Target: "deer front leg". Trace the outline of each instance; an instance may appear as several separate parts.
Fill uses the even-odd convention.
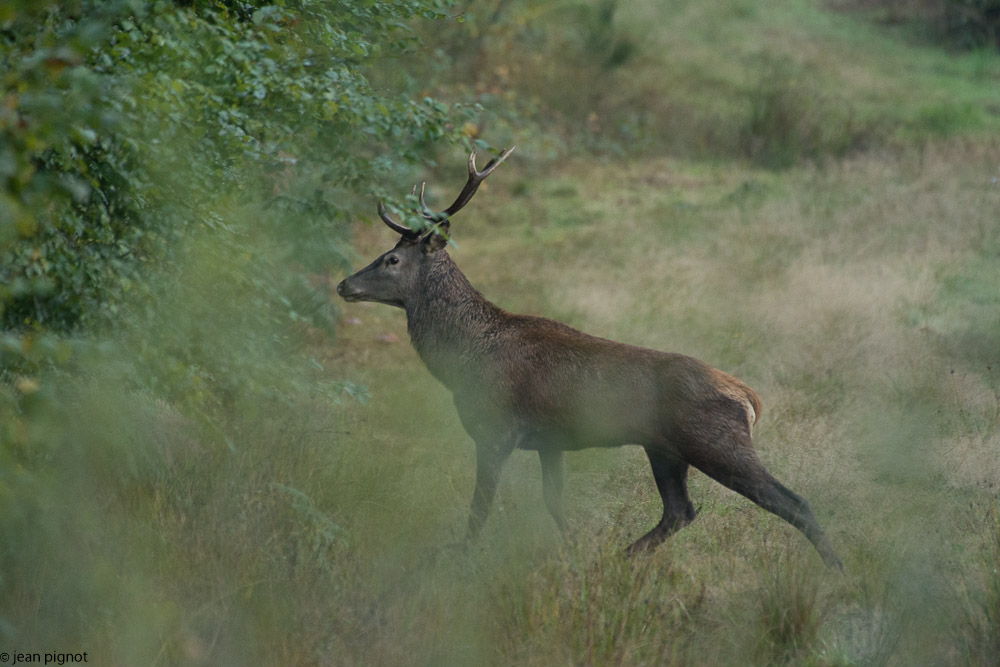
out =
[[[466,535],[466,542],[470,542],[476,539],[490,510],[499,483],[502,467],[514,447],[502,441],[489,441],[477,441],[477,457],[476,484],[472,499]]]
[[[568,532],[568,523],[565,517],[562,504],[563,479],[564,475],[564,459],[563,452],[559,450],[539,448],[538,452],[540,458],[542,473],[543,495],[546,506],[564,537]]]

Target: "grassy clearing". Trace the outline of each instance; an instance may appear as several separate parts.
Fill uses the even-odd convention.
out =
[[[4,618],[43,646],[59,641],[68,625],[108,663],[230,663],[511,664],[596,664],[772,662],[938,664],[990,658],[996,605],[993,508],[1000,482],[996,459],[1000,374],[987,356],[996,335],[988,220],[1000,203],[993,180],[998,149],[948,144],[901,156],[865,156],[824,170],[806,169],[781,176],[740,167],[707,167],[669,160],[639,165],[570,163],[533,191],[496,184],[476,202],[484,213],[456,222],[457,259],[486,294],[508,308],[551,314],[589,331],[639,344],[691,353],[744,377],[765,396],[765,413],[756,436],[763,459],[778,477],[810,499],[845,559],[846,575],[826,573],[808,544],[788,526],[696,472],[690,482],[700,517],[648,559],[623,560],[621,548],[655,521],[659,502],[641,450],[587,451],[570,455],[567,501],[576,536],[568,545],[557,539],[541,502],[536,457],[519,452],[510,463],[482,543],[467,554],[440,550],[460,535],[472,482],[472,449],[443,390],[433,382],[405,341],[403,313],[378,306],[351,306],[339,344],[314,350],[324,365],[372,388],[368,406],[321,401],[248,405],[228,432],[233,451],[178,437],[171,416],[155,406],[137,412],[167,439],[145,435],[127,419],[111,442],[170,443],[172,450],[107,451],[107,428],[67,429],[59,492],[43,499],[45,530],[21,547],[38,553],[30,572],[64,572],[57,581],[24,573],[20,600],[7,600]],[[130,398],[103,391],[73,414],[83,423],[108,425]],[[921,216],[903,202],[922,201],[933,184],[951,215],[946,226],[933,208]],[[369,255],[391,242],[385,229],[359,228],[359,252]],[[81,600],[98,615],[87,620],[64,618],[59,609],[79,609]]]
[[[1000,484],[995,454],[1000,423],[996,323],[999,290],[993,289],[996,243],[998,146],[953,142],[903,154],[865,155],[821,169],[802,169],[782,176],[740,167],[707,167],[670,160],[604,164],[571,163],[537,187],[503,192],[502,179],[476,202],[484,213],[456,222],[457,260],[487,295],[508,308],[549,314],[599,335],[696,355],[747,379],[765,398],[765,416],[756,435],[762,457],[777,476],[810,499],[843,554],[848,572],[843,578],[823,572],[807,543],[787,526],[695,472],[690,482],[700,517],[647,561],[624,564],[617,550],[655,520],[659,501],[640,450],[584,451],[569,457],[568,505],[579,537],[561,548],[541,507],[537,461],[527,452],[514,457],[482,547],[462,564],[502,580],[497,601],[494,582],[469,584],[482,599],[476,610],[502,630],[491,656],[534,664],[576,660],[594,664],[664,660],[708,664],[753,655],[758,662],[938,664],[977,659],[990,633],[977,633],[962,610],[972,608],[984,624],[992,595],[967,597],[964,581],[995,571],[995,554],[982,540]],[[341,350],[373,390],[371,418],[382,438],[400,440],[395,466],[421,471],[395,489],[403,508],[396,531],[427,548],[458,536],[471,486],[472,452],[443,391],[423,381],[418,359],[406,345],[403,314],[372,305],[347,311],[362,322],[348,327]],[[383,229],[360,231],[361,253],[372,254],[389,242]],[[387,331],[405,342],[372,346],[374,338]],[[409,523],[439,516],[421,530]],[[971,291],[977,298],[956,298],[955,289]]]
[[[23,470],[7,486],[25,492],[2,498],[5,536],[0,648],[22,651],[89,650],[96,664],[810,664],[991,664],[998,658],[1000,447],[1000,143],[981,136],[995,124],[997,63],[914,49],[800,1],[765,7],[746,2],[678,3],[639,3],[621,8],[617,26],[639,40],[638,56],[605,76],[604,85],[624,84],[616,107],[598,107],[599,115],[632,106],[648,113],[643,132],[668,133],[625,157],[574,157],[553,165],[550,141],[524,142],[454,224],[457,261],[485,295],[510,310],[548,315],[600,336],[695,356],[745,379],[765,400],[755,437],[761,457],[776,476],[808,499],[845,560],[845,575],[826,572],[810,545],[790,526],[694,471],[689,482],[699,518],[647,558],[624,560],[620,550],[657,520],[659,501],[642,450],[584,451],[568,455],[566,502],[575,537],[563,543],[542,505],[537,456],[519,451],[510,461],[482,541],[467,552],[445,548],[462,534],[474,475],[473,450],[444,389],[434,382],[408,345],[402,312],[370,303],[345,306],[337,342],[303,331],[324,374],[369,387],[367,403],[291,392],[262,399],[235,389],[213,429],[122,387],[108,354],[52,395],[45,385],[25,407],[44,415],[18,455],[46,472],[44,481]],[[776,171],[744,145],[753,100],[764,112],[806,119],[791,155],[822,149],[825,159]],[[842,150],[813,132],[831,114],[878,136],[865,151]],[[382,225],[357,225],[359,264],[395,241]],[[446,200],[461,177],[459,155],[430,180],[429,201]],[[221,367],[243,337],[235,326],[202,345]],[[761,71],[786,63],[791,97],[766,97]],[[166,323],[210,320],[204,303],[188,307],[181,296],[161,320]],[[199,284],[212,284],[220,259],[195,252]],[[259,383],[288,372],[261,346]],[[683,157],[704,143],[712,161],[649,155],[669,144]],[[832,104],[803,101],[812,88],[831,92]],[[239,323],[238,296],[228,295],[226,316]],[[521,90],[545,87],[545,71]]]
[[[873,147],[897,146],[958,134],[988,137],[1000,128],[1000,61],[993,52],[957,53],[917,47],[898,34],[807,0],[782,0],[764,4],[740,0],[653,2],[542,3],[523,0],[499,5],[492,23],[475,25],[476,38],[457,51],[452,82],[486,93],[484,103],[501,117],[484,120],[493,142],[536,144],[540,154],[596,151],[608,154],[660,154],[747,158],[768,168],[786,168],[803,160],[819,161]],[[508,108],[537,111],[542,133],[502,121]]]
[[[336,346],[317,339],[313,353],[332,375],[368,385],[368,404],[303,398],[234,405],[224,441],[155,403],[138,405],[107,370],[63,390],[62,404],[77,406],[38,438],[30,457],[50,457],[48,492],[31,500],[7,547],[21,554],[1,613],[24,652],[67,643],[93,652],[102,664],[746,664],[922,664],[987,663],[995,656],[997,451],[1000,422],[995,229],[1000,146],[957,141],[903,154],[869,154],[827,166],[784,172],[665,159],[636,163],[571,161],[533,181],[530,150],[508,164],[455,227],[457,260],[486,295],[508,308],[551,315],[602,336],[695,355],[743,377],[763,395],[766,408],[755,437],[762,457],[776,476],[809,499],[845,560],[846,574],[826,573],[809,544],[790,527],[695,471],[689,480],[699,518],[647,559],[624,560],[620,549],[654,523],[660,503],[640,449],[576,452],[568,457],[567,504],[575,538],[563,544],[542,506],[537,458],[525,451],[514,454],[480,544],[467,553],[442,548],[460,537],[473,481],[473,451],[444,390],[431,379],[407,343],[402,312],[374,305],[350,305]],[[358,252],[366,258],[393,242],[387,229],[358,227]]]

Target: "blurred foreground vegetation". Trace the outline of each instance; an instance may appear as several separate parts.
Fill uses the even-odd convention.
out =
[[[1000,271],[1000,80],[995,3],[687,0],[299,1],[0,0],[0,652],[86,651],[96,664],[994,664],[1000,657]],[[774,474],[809,499],[843,555],[848,573],[831,576],[791,528],[695,472],[690,483],[700,518],[648,559],[625,561],[620,548],[656,520],[659,500],[641,450],[587,451],[569,457],[567,504],[577,536],[563,544],[542,508],[536,457],[515,456],[481,545],[465,555],[439,549],[459,536],[472,486],[472,450],[449,401],[409,349],[401,312],[378,306],[334,304],[330,285],[394,241],[382,225],[368,226],[378,197],[407,218],[409,184],[426,178],[435,202],[454,196],[468,149],[519,145],[455,226],[457,260],[487,297],[512,310],[545,314],[605,337],[694,355],[743,378],[765,397],[758,449]]]

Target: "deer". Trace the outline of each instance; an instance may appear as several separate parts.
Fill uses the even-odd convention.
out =
[[[425,202],[425,183],[420,187],[419,213],[427,224],[413,228],[394,220],[380,199],[377,208],[380,219],[400,237],[392,248],[338,284],[335,292],[347,302],[369,301],[404,309],[411,344],[431,374],[450,391],[461,423],[476,445],[475,483],[463,545],[472,543],[480,533],[493,503],[504,463],[515,449],[536,451],[540,460],[544,503],[563,536],[570,533],[563,506],[564,452],[587,448],[638,445],[645,450],[664,509],[659,523],[624,550],[628,556],[651,551],[695,518],[696,512],[688,493],[687,478],[691,466],[793,525],[813,544],[827,567],[844,568],[807,501],[770,476],[755,451],[750,432],[762,413],[761,398],[741,380],[692,357],[634,346],[589,335],[550,318],[506,312],[477,291],[447,252],[451,218],[469,203],[484,180],[513,152],[513,147],[500,152],[479,171],[474,149],[468,159],[468,180],[453,203],[442,211],[432,211]]]

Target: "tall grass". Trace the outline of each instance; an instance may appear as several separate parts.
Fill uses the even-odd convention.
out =
[[[518,452],[507,467],[497,502],[480,544],[466,552],[444,549],[460,536],[473,481],[473,452],[445,391],[431,380],[405,341],[403,313],[374,305],[350,307],[337,346],[315,338],[312,354],[327,374],[368,385],[368,404],[312,393],[306,376],[280,396],[237,392],[209,424],[121,382],[129,346],[84,365],[83,379],[59,384],[42,377],[26,408],[47,415],[23,441],[20,495],[4,498],[4,591],[0,611],[10,641],[23,651],[65,645],[90,652],[100,664],[463,664],[814,663],[942,664],[964,657],[986,663],[994,653],[995,555],[977,513],[996,499],[997,375],[979,336],[990,336],[996,297],[955,298],[955,290],[990,282],[989,212],[996,209],[996,147],[957,143],[901,156],[876,155],[780,175],[741,167],[693,165],[668,159],[634,165],[569,163],[544,186],[512,193],[501,179],[476,200],[487,214],[455,221],[456,259],[488,296],[504,306],[557,316],[596,334],[699,356],[747,379],[765,398],[765,416],[755,433],[759,452],[776,476],[809,499],[845,558],[846,575],[828,574],[795,530],[695,471],[690,482],[699,517],[649,558],[624,560],[620,549],[658,519],[658,497],[640,450],[583,451],[569,455],[567,501],[574,535],[562,544],[541,502],[537,456]],[[922,200],[929,187],[950,221],[915,216],[905,202]],[[359,252],[369,256],[392,241],[382,229],[359,229]],[[507,217],[521,208],[535,209],[536,218]],[[784,255],[771,256],[777,238]]]
[[[663,659],[676,663],[790,662],[941,664],[964,650],[949,626],[973,628],[953,602],[961,592],[957,575],[988,572],[975,554],[980,538],[968,510],[996,495],[1000,482],[993,462],[998,424],[994,367],[980,362],[993,354],[966,331],[991,336],[997,297],[973,287],[981,302],[954,296],[953,286],[992,280],[981,262],[996,250],[982,233],[995,227],[997,146],[957,142],[899,155],[875,154],[781,175],[739,167],[694,165],[668,159],[601,165],[573,162],[552,176],[555,185],[482,195],[480,205],[501,211],[455,223],[459,262],[485,294],[507,307],[552,315],[596,334],[696,355],[744,377],[764,395],[765,416],[755,433],[761,455],[779,478],[808,498],[844,554],[847,576],[830,576],[790,527],[695,472],[690,487],[700,516],[652,557],[656,585],[642,564],[623,566],[614,551],[655,522],[659,502],[640,451],[577,452],[569,456],[568,503],[578,536],[565,549],[546,541],[551,530],[539,499],[537,461],[526,453],[508,468],[497,511],[487,526],[487,546],[470,559],[497,568],[501,605],[482,608],[489,618],[510,618],[493,648],[531,665],[578,659],[598,664]],[[408,399],[398,380],[420,381],[419,364],[405,345],[371,349],[373,337],[386,330],[405,338],[402,314],[375,307],[357,308],[362,323],[348,331],[345,352],[365,361],[375,406],[394,414]],[[414,461],[433,460],[424,471],[452,487],[439,499],[458,533],[471,485],[471,455],[445,396],[433,389],[412,407],[445,436],[430,454],[410,422],[389,431],[416,439]],[[371,255],[388,242],[380,229],[362,232],[361,249]],[[664,618],[645,604],[647,590],[652,600],[676,600]],[[501,573],[514,562],[519,572],[508,580]],[[531,543],[526,557],[512,541]]]
[[[817,638],[822,621],[819,609],[820,582],[822,577],[819,571],[809,567],[808,562],[801,560],[801,554],[793,550],[782,555],[778,563],[767,563],[768,575],[767,584],[760,597],[760,611],[758,632],[761,640],[757,648],[758,658],[763,662],[784,662],[798,655],[808,654]]]
[[[1000,521],[996,502],[994,502],[981,522],[984,535],[982,546],[973,557],[980,559],[980,568],[974,571],[970,577],[959,582],[961,612],[957,616],[955,630],[959,644],[961,658],[969,664],[978,665],[992,664],[1000,653]]]
[[[480,543],[464,550],[449,547],[461,536],[474,478],[474,452],[445,390],[433,381],[407,344],[403,312],[369,303],[346,306],[335,341],[304,325],[298,331],[244,324],[239,285],[282,266],[248,219],[249,256],[213,244],[210,232],[190,240],[187,271],[164,282],[150,318],[122,319],[124,333],[101,345],[82,344],[74,375],[18,378],[19,410],[3,454],[12,458],[0,503],[0,651],[87,650],[94,664],[596,664],[991,664],[998,656],[997,495],[1000,490],[1000,285],[997,281],[1000,145],[977,134],[993,122],[979,113],[996,95],[961,59],[915,50],[790,0],[772,8],[745,2],[620,4],[595,39],[636,43],[638,51],[602,71],[602,90],[582,90],[583,68],[548,92],[544,84],[564,69],[529,70],[530,48],[513,54],[506,75],[496,71],[496,44],[484,40],[486,70],[520,94],[563,91],[566,116],[597,135],[598,159],[556,146],[575,137],[534,125],[526,142],[454,223],[456,260],[485,295],[507,309],[550,315],[597,335],[696,356],[745,379],[765,400],[754,440],[770,471],[809,500],[845,560],[845,574],[827,572],[795,529],[695,471],[689,479],[698,518],[647,558],[624,559],[620,549],[656,522],[662,507],[643,454],[637,447],[568,454],[567,506],[573,534],[563,542],[542,506],[537,455],[515,452]],[[917,119],[921,109],[950,108],[944,99],[977,100],[974,114],[933,134]],[[357,225],[358,263],[395,242],[383,227]],[[750,156],[739,147],[758,112],[759,136],[791,141]],[[450,155],[431,187],[448,189],[464,156]],[[841,149],[858,128],[882,131],[862,152]],[[832,106],[808,101],[817,79],[823,91],[839,86]],[[651,155],[665,146],[715,160]],[[182,393],[152,382],[172,372]],[[777,62],[789,68],[777,78],[761,75]],[[625,108],[639,120],[622,130]]]
[[[836,157],[861,148],[873,140],[877,129],[871,124],[865,125],[855,117],[856,112],[832,91],[832,86],[815,81],[818,72],[797,65],[786,56],[777,58],[766,53],[758,58],[757,77],[747,96],[749,108],[745,122],[740,130],[739,142],[746,156],[754,162],[770,168],[785,168],[807,159],[818,161],[831,156]]]

